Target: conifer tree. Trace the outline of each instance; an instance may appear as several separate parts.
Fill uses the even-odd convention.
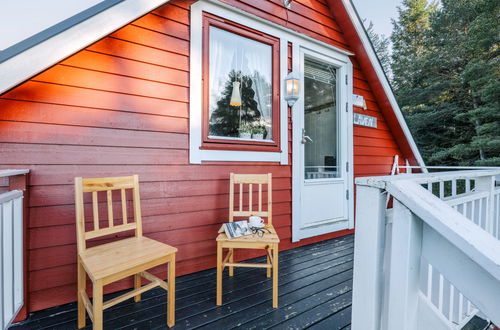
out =
[[[498,55],[498,1],[490,0],[443,0],[441,8],[431,17],[431,24],[423,41],[424,51],[416,57],[415,62],[420,71],[413,71],[414,77],[405,77],[413,82],[402,89],[398,90],[399,99],[415,137],[428,163],[432,165],[500,165],[499,116]]]
[[[473,1],[472,11],[477,13],[469,25],[464,44],[465,51],[470,59],[461,73],[461,77],[472,101],[472,107],[462,116],[473,123],[475,129],[475,133],[470,144],[472,149],[478,153],[479,157],[474,163],[475,165],[500,166],[500,36],[500,28],[498,18],[500,14],[500,2],[495,0],[483,0],[481,1]]]
[[[427,0],[403,0],[402,6],[398,7],[398,20],[392,20],[393,26],[393,31],[391,35],[391,40],[393,45],[392,54],[392,64],[391,66],[394,77],[393,84],[396,90],[402,93],[418,84],[418,78],[419,70],[418,61],[425,51],[425,44],[426,36],[430,26],[430,17],[436,11],[437,5],[434,3],[429,4]]]
[[[367,28],[366,26],[366,31],[373,45],[375,51],[387,77],[391,78],[391,60],[389,52],[389,48],[390,40],[382,34],[381,35],[377,34],[374,30],[374,25],[371,20]],[[363,21],[366,23],[366,20]]]
[[[469,120],[461,116],[469,110],[470,104],[466,90],[459,76],[468,62],[463,53],[463,37],[466,26],[467,16],[454,17],[457,13],[453,12],[444,0],[441,8],[430,17],[431,23],[426,30],[422,44],[421,52],[417,55],[414,63],[418,68],[411,79],[412,83],[398,93],[409,123],[412,128],[426,160],[429,165],[472,165],[474,151],[470,147],[470,142],[474,133],[473,128]]]

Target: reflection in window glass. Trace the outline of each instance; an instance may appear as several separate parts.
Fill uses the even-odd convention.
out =
[[[340,176],[340,172],[338,166],[340,162],[338,158],[337,147],[338,143],[337,126],[336,83],[336,69],[332,65],[306,56],[304,66],[304,132],[310,139],[306,140],[304,148],[305,175],[305,179],[314,179],[335,178]]]
[[[272,140],[272,46],[211,26],[210,29],[209,44],[209,137],[223,137],[260,140]]]

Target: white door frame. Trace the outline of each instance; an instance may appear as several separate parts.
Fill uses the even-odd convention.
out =
[[[354,229],[354,216],[353,163],[353,125],[352,121],[353,117],[352,104],[352,64],[348,56],[338,51],[333,47],[312,43],[307,39],[294,38],[292,48],[292,53],[293,71],[299,73],[301,69],[301,50],[305,50],[316,54],[315,57],[322,58],[326,58],[338,66],[340,91],[338,97],[339,106],[337,111],[344,111],[346,127],[347,143],[345,151],[341,151],[345,158],[341,158],[342,163],[338,165],[347,168],[346,178],[346,185],[349,197],[347,201],[347,229]],[[301,113],[303,106],[304,96],[302,91],[299,99],[292,108],[292,241],[296,242],[311,235],[304,236],[304,232],[301,229],[301,222],[302,178],[301,155],[300,153],[302,133],[298,126],[301,124]],[[346,224],[344,221],[334,224],[328,227],[332,232],[346,228]],[[302,86],[305,82],[301,81]]]

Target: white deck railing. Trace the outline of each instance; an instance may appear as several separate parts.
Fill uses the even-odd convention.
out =
[[[28,170],[0,170],[0,179],[4,178],[8,178],[9,185],[8,189],[14,189],[0,194],[0,299],[0,329],[7,329],[24,304],[24,289],[25,287],[23,270],[25,261],[24,254],[24,244],[23,240],[24,232],[23,214],[24,210],[23,200],[24,196],[23,190],[19,189],[26,189],[24,180],[22,184],[10,179],[27,175]]]
[[[358,178],[357,183],[357,198],[352,329],[459,329],[479,310],[496,324],[500,324],[500,244],[499,238],[500,216],[500,187],[495,187],[495,176],[500,174],[500,170],[483,170],[424,174],[406,174],[388,177]],[[393,208],[389,210],[386,206],[387,193],[394,197]]]
[[[1,260],[0,265],[0,293],[2,297],[2,307],[0,311],[1,321],[1,329],[5,329],[13,319],[23,304],[23,205],[22,201],[23,195],[23,191],[15,190],[0,195],[0,256]]]

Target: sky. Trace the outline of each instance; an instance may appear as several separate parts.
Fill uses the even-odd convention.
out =
[[[51,26],[51,25],[94,5],[103,0],[80,0],[76,1],[62,0],[17,0],[13,1],[9,0],[0,0],[0,36],[0,50],[7,48],[15,43],[28,37],[35,33]],[[400,4],[402,0],[353,0],[354,3],[361,17],[373,21],[375,32],[389,37],[392,30],[391,19],[397,17],[397,12],[396,7]],[[19,20],[18,12],[23,12],[24,18]]]
[[[42,0],[0,0],[0,50],[4,49],[16,43],[69,17],[96,4],[103,0]],[[24,16],[20,18],[18,14],[22,12]]]
[[[359,14],[363,19],[367,18],[367,25],[371,20],[374,25],[374,29],[377,34],[383,34],[387,37],[389,37],[392,31],[391,18],[397,18],[397,6],[401,5],[402,0],[352,0]]]

